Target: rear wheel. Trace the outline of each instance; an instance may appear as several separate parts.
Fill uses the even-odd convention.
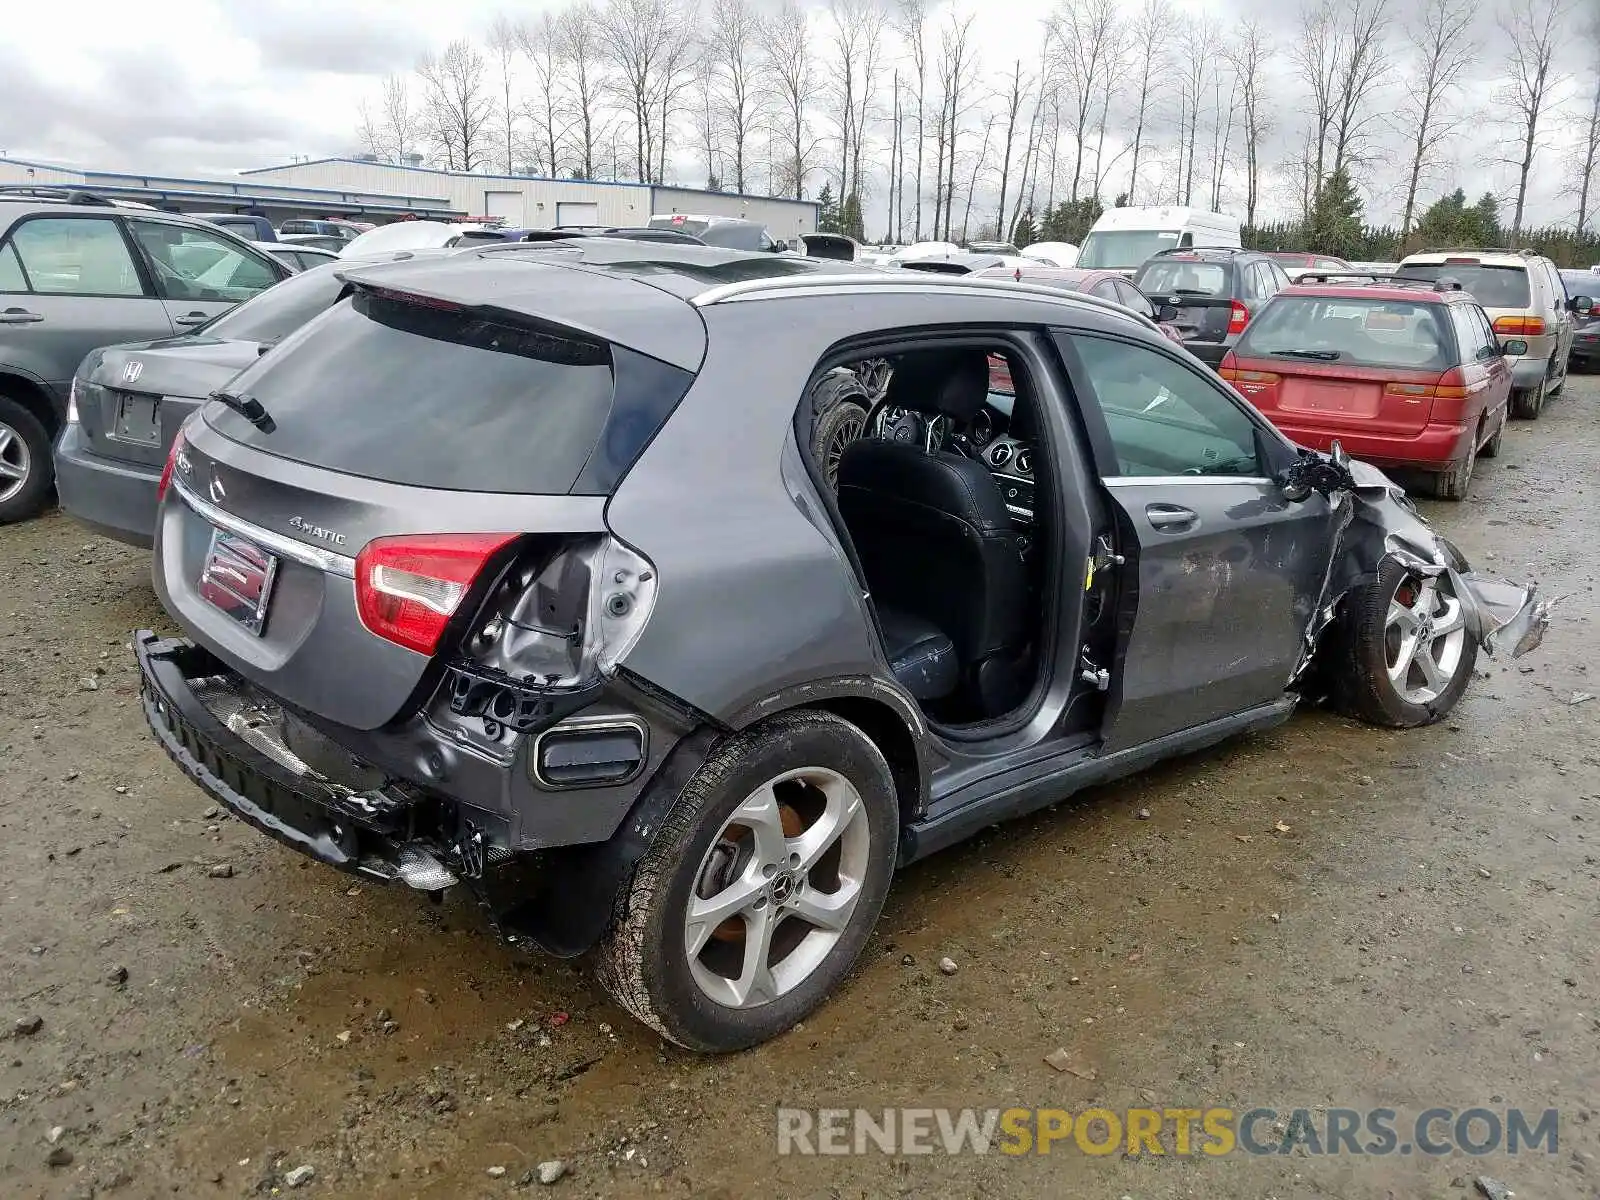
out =
[[[1546,393],[1546,381],[1541,381],[1535,388],[1513,391],[1510,403],[1510,415],[1520,419],[1537,419],[1542,411]]]
[[[1435,474],[1433,482],[1433,490],[1436,498],[1457,501],[1466,498],[1475,462],[1475,454],[1469,452],[1464,458],[1453,464],[1449,470]]]
[[[1345,712],[1374,724],[1401,728],[1430,724],[1443,718],[1455,707],[1472,676],[1478,646],[1467,633],[1463,602],[1454,595],[1447,576],[1423,577],[1393,559],[1385,561],[1374,582],[1349,593],[1335,633],[1328,677],[1336,704]]]
[[[792,1027],[825,1000],[854,965],[882,908],[892,876],[898,833],[898,807],[888,765],[878,747],[857,728],[830,713],[798,712],[779,716],[724,741],[686,785],[619,898],[619,915],[601,947],[598,972],[603,986],[631,1014],[673,1041],[692,1049],[721,1053],[752,1046]]]
[[[823,471],[830,488],[836,488],[839,463],[846,448],[865,433],[871,397],[866,387],[854,372],[842,369],[828,373],[818,383],[812,393],[811,404],[814,417],[812,450],[816,462]]]
[[[1501,448],[1507,417],[1503,417],[1493,436],[1481,446],[1478,452],[1482,457],[1492,459],[1497,458]]]
[[[33,412],[6,396],[0,394],[0,524],[20,521],[37,515],[46,506],[53,478],[50,436]]]

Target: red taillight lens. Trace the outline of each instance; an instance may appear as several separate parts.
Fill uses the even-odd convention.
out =
[[[158,484],[158,503],[163,499],[169,487],[177,459],[186,444],[186,438],[180,430],[175,437],[160,476]]]
[[[431,655],[470,585],[492,555],[515,538],[516,534],[438,534],[406,535],[374,539],[363,548],[354,564],[358,611],[364,625],[373,634],[417,652]]]
[[[1249,309],[1241,302],[1235,300],[1230,303],[1230,318],[1227,333],[1231,335],[1241,334],[1245,329],[1251,317]]]

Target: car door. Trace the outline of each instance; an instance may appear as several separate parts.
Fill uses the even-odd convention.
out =
[[[1502,411],[1508,406],[1513,383],[1512,371],[1503,356],[1498,338],[1493,330],[1491,321],[1482,307],[1476,304],[1462,305],[1477,332],[1477,349],[1474,354],[1485,366],[1489,380],[1489,393],[1486,405],[1489,412]],[[1505,417],[1494,418],[1503,422]]]
[[[1550,282],[1553,307],[1557,324],[1558,336],[1555,358],[1559,368],[1564,371],[1575,335],[1576,322],[1570,307],[1570,301],[1565,284],[1553,263],[1546,260],[1543,264],[1545,274]]]
[[[170,336],[174,328],[161,301],[154,294],[118,221],[111,215],[62,214],[25,217],[12,226],[0,247],[0,362],[51,387],[63,403],[69,381],[88,352],[110,344]]]
[[[129,221],[136,244],[142,250],[157,289],[173,322],[180,331],[202,324],[293,273],[292,269],[222,234],[175,223],[136,218]]]
[[[1119,514],[1122,642],[1111,674],[1104,737],[1107,750],[1138,744],[1270,703],[1281,696],[1299,662],[1329,562],[1335,533],[1329,502],[1318,493],[1294,503],[1271,478],[1275,458],[1286,462],[1294,451],[1221,383],[1152,344],[1096,334],[1057,334],[1070,369],[1105,491]]]

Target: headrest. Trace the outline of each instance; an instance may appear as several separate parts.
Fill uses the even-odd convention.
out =
[[[985,406],[989,388],[988,354],[976,348],[946,351],[919,351],[906,354],[897,361],[885,396],[885,403],[893,407],[933,415],[944,415],[962,423],[971,419]]]

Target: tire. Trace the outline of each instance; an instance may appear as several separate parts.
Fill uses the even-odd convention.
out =
[[[1547,396],[1555,396],[1562,392],[1566,384],[1569,367],[1568,359],[1562,358],[1561,363],[1560,375],[1549,381],[1547,388]],[[1552,361],[1552,369],[1557,365]]]
[[[1546,393],[1546,382],[1542,381],[1535,388],[1512,391],[1510,403],[1510,416],[1519,419],[1537,420],[1542,410]]]
[[[1462,621],[1461,603],[1450,593],[1447,575],[1433,581],[1435,598],[1446,601],[1432,618],[1434,625],[1450,621],[1450,603],[1460,628],[1436,635],[1448,643],[1442,647],[1430,637],[1426,650],[1438,671],[1439,681],[1430,680],[1421,665],[1421,654],[1398,682],[1390,673],[1390,662],[1405,650],[1404,626],[1391,620],[1391,601],[1414,610],[1424,606],[1425,582],[1392,558],[1383,561],[1375,581],[1349,592],[1333,630],[1326,676],[1335,706],[1345,713],[1375,725],[1406,729],[1434,723],[1451,713],[1472,678],[1478,648]],[[1428,685],[1413,691],[1414,681]],[[1408,589],[1413,601],[1405,604]]]
[[[618,910],[596,956],[598,980],[619,1005],[658,1033],[691,1050],[721,1053],[747,1048],[788,1030],[826,1000],[855,964],[878,918],[891,883],[899,834],[898,805],[888,762],[860,729],[829,713],[798,711],[777,716],[721,742],[681,791],[618,897]],[[854,812],[813,870],[789,874],[802,835],[844,812]],[[843,893],[851,876],[857,881],[854,902],[836,930],[808,922],[795,906]],[[766,977],[752,970],[748,942],[762,911],[781,913],[768,927],[772,938]],[[755,899],[739,908],[707,906],[712,919],[693,924],[689,904],[716,900],[742,889]],[[759,804],[764,793],[779,826],[758,820],[745,827],[732,819],[736,810]],[[786,868],[770,875],[762,869],[761,828]],[[801,780],[784,779],[792,773],[827,782],[834,798]],[[803,808],[815,822],[802,831]],[[702,944],[691,956],[690,938]],[[860,806],[847,803],[851,789]]]
[[[1433,476],[1433,493],[1436,498],[1444,500],[1459,501],[1466,497],[1474,467],[1476,455],[1470,452],[1454,464],[1449,470],[1437,473]]]
[[[836,400],[819,417],[813,429],[813,455],[830,488],[837,489],[837,474],[843,452],[849,445],[865,434],[868,415],[868,408],[857,402],[856,391],[865,398],[865,392],[857,386],[855,390]]]
[[[47,506],[54,479],[51,439],[44,426],[30,410],[8,396],[0,395],[0,524],[22,521],[38,515]]]
[[[1509,412],[1501,421],[1494,435],[1478,449],[1478,453],[1482,458],[1494,459],[1498,457],[1501,449],[1506,422],[1509,418]]]

